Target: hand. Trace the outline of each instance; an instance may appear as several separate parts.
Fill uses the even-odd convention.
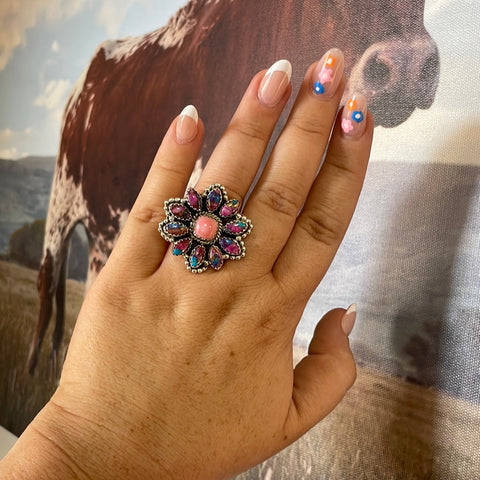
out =
[[[247,256],[239,261],[227,260],[221,270],[194,274],[186,270],[182,257],[172,256],[170,244],[162,239],[156,227],[164,218],[164,199],[182,197],[203,141],[204,125],[184,115],[172,121],[112,255],[85,298],[70,345],[58,391],[21,438],[2,466],[12,473],[19,464],[38,478],[216,479],[229,477],[262,461],[297,439],[333,409],[354,381],[355,367],[348,340],[355,316],[339,308],[328,313],[317,326],[306,357],[293,369],[292,340],[306,303],[328,269],[353,214],[365,175],[374,125],[361,97],[337,115],[345,83],[341,51],[331,50],[333,76],[325,72],[328,56],[309,68],[289,118],[243,211],[255,226],[245,241]],[[200,191],[214,183],[224,184],[230,198],[244,199],[253,181],[271,135],[291,91],[287,62],[278,62],[273,71],[258,73],[252,80],[234,116],[201,175],[195,190]],[[360,111],[364,119],[359,123],[351,117]]]

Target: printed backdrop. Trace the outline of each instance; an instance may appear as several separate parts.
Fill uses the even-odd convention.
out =
[[[312,43],[291,60],[294,68],[293,84],[296,91],[305,67],[332,45],[346,49],[347,68],[355,85],[370,95],[377,123],[371,161],[356,215],[329,272],[309,302],[295,337],[296,360],[304,355],[316,323],[328,309],[356,302],[359,311],[351,342],[359,368],[357,382],[337,409],[327,418],[290,448],[237,478],[242,479],[480,479],[480,154],[480,11],[477,0],[392,0],[312,0],[278,3],[292,9],[279,28],[259,28],[258,48],[240,59],[245,78],[279,58],[293,51],[286,41],[317,17],[327,19],[317,27],[331,32],[328,45]],[[34,2],[27,17],[20,1],[12,3],[12,16],[0,5],[0,140],[0,186],[2,197],[0,208],[0,357],[0,423],[18,436],[53,392],[82,297],[88,264],[90,277],[95,275],[91,260],[101,264],[107,241],[88,257],[87,239],[96,239],[90,228],[77,227],[73,233],[66,296],[65,335],[54,361],[51,356],[53,325],[49,326],[33,376],[26,372],[28,354],[38,318],[39,303],[36,290],[36,270],[39,266],[48,199],[55,168],[64,104],[80,112],[93,77],[81,75],[104,38],[138,35],[160,28],[186,3],[179,0],[164,2],[63,0],[53,10],[50,2]],[[118,43],[104,42],[102,55],[121,67],[145,47],[161,40],[164,52],[177,47],[179,63],[193,38],[208,49],[211,58],[224,58],[239,41],[241,16],[231,14],[241,1],[246,17],[253,2],[261,11],[258,22],[271,18],[271,3],[245,0],[192,1],[159,33]],[[219,75],[218,82],[228,82],[229,87],[201,106],[200,113],[207,123],[206,159],[210,148],[231,114],[244,85],[232,97],[226,96],[233,83]],[[188,71],[180,69],[167,83],[183,89],[185,76],[200,79],[207,74],[194,61]],[[192,97],[187,83],[181,103],[160,108],[169,121]],[[276,44],[272,57],[261,55],[262,45]],[[212,35],[197,39],[202,21]],[[116,84],[124,97],[131,92],[119,79]],[[224,117],[212,123],[220,106],[227,110]],[[344,24],[355,26],[346,40]],[[120,206],[116,217],[119,227],[124,220]],[[96,116],[84,127],[94,129]]]

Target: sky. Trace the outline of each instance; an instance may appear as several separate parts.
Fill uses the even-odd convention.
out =
[[[58,148],[63,108],[74,84],[88,63],[98,44],[107,39],[139,35],[163,26],[174,12],[187,2],[181,0],[0,0],[0,158],[14,159],[30,155],[55,155]],[[377,128],[371,160],[390,160],[398,157],[398,151],[405,152],[404,161],[424,160],[463,163],[480,163],[480,140],[462,147],[454,139],[468,130],[480,127],[480,11],[477,0],[426,0],[425,13],[425,25],[439,47],[441,62],[440,82],[434,105],[427,111],[416,110],[410,119],[400,126],[393,129]],[[425,134],[432,140],[426,143]],[[450,134],[453,140],[446,142]]]
[[[30,155],[55,155],[58,148],[62,112],[74,84],[88,63],[99,43],[107,39],[139,35],[156,29],[166,24],[171,15],[185,4],[185,0],[0,0],[0,158],[13,159]]]

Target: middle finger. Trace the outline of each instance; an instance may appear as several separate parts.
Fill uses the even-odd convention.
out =
[[[288,120],[275,146],[265,169],[246,206],[245,213],[255,226],[257,234],[249,240],[249,261],[267,263],[268,269],[272,266],[287,240],[295,224],[297,216],[303,205],[320,166],[330,135],[344,88],[344,60],[342,52],[337,49],[330,49],[318,63],[311,65],[306,74],[299,94]],[[262,258],[255,258],[257,254]]]
[[[292,69],[290,62],[286,60],[278,60],[266,71],[259,72],[252,80],[224,134],[212,154],[195,188],[200,193],[211,184],[219,183],[225,186],[230,197],[242,201],[253,181],[275,126],[291,92],[290,80]]]

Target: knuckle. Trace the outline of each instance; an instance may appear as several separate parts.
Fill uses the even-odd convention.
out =
[[[312,137],[312,141],[318,142],[318,138],[324,140],[329,138],[331,130],[331,125],[327,125],[323,122],[313,119],[304,115],[297,114],[291,121],[290,126],[294,135],[305,137]]]
[[[307,213],[299,224],[308,235],[315,241],[330,247],[338,245],[341,241],[344,235],[345,227],[343,223],[334,212],[327,210],[324,208],[314,212]]]
[[[358,173],[354,170],[353,166],[356,162],[353,164],[345,157],[332,156],[329,161],[325,163],[324,167],[328,172],[331,177],[341,179],[343,183],[347,180],[351,180],[356,183],[358,180]]]
[[[159,209],[160,208],[153,208],[149,206],[141,206],[137,207],[133,207],[130,213],[130,216],[135,219],[142,223],[159,223],[165,219],[165,214],[163,208]]]
[[[297,216],[302,205],[302,201],[301,194],[287,184],[281,184],[274,182],[266,183],[259,194],[258,200],[269,209],[276,213],[279,213],[293,219]]]
[[[251,121],[241,120],[243,121],[232,121],[230,125],[228,126],[227,131],[229,130],[249,141],[253,140],[254,141],[265,143],[270,137],[269,133],[266,129],[262,124]]]
[[[177,161],[173,162],[171,158],[164,155],[161,155],[160,157],[154,160],[151,170],[156,175],[164,177],[173,182],[173,181],[184,180],[189,175],[187,171],[191,162],[183,161]]]
[[[338,352],[333,353],[323,354],[323,366],[326,372],[334,376],[341,385],[347,390],[353,385],[357,377],[356,365],[353,359],[353,357],[350,351],[344,351]]]

